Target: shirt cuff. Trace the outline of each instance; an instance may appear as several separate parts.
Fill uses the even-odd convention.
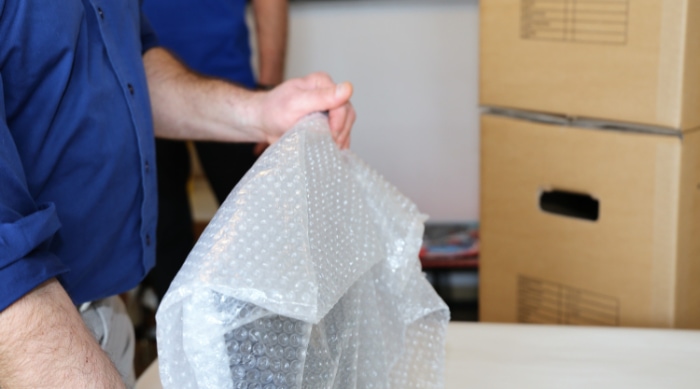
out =
[[[69,270],[57,257],[48,251],[51,240],[60,227],[60,223],[54,205],[51,203],[40,206],[38,210],[13,222],[5,223],[0,223],[0,312],[37,286],[49,279]]]

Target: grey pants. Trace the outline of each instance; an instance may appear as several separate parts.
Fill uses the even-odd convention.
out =
[[[118,296],[114,296],[87,304],[83,304],[80,308],[82,318],[102,348],[107,354],[123,378],[127,388],[132,389],[135,385],[134,361],[135,337],[133,325],[124,304]]]

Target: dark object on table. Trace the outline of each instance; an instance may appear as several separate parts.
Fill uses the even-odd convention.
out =
[[[479,231],[477,223],[456,223],[452,224],[426,224],[423,243],[420,253],[421,262],[437,260],[461,260],[469,258],[476,259],[479,253]]]

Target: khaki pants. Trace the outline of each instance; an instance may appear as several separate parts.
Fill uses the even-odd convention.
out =
[[[124,304],[118,296],[115,296],[95,301],[80,307],[81,315],[84,321],[102,348],[107,354],[119,372],[128,388],[133,388],[135,384],[134,362],[135,337],[133,325]]]

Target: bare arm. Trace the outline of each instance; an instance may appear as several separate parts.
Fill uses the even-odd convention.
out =
[[[76,308],[57,280],[53,279],[38,287],[0,313],[0,388],[125,388],[117,371],[84,324]]]
[[[351,127],[355,119],[355,113],[349,101],[353,87],[348,83],[335,84],[326,74],[315,73],[304,78],[289,80],[268,93],[250,91],[223,80],[205,77],[191,72],[164,49],[155,48],[145,52],[144,61],[151,100],[156,135],[165,138],[224,141],[253,142],[265,141],[271,143],[275,141],[305,115],[319,111],[329,111],[329,122],[336,143],[341,147],[348,147]]]
[[[282,82],[284,75],[287,43],[288,25],[288,4],[287,0],[252,0],[255,21],[258,50],[259,78],[258,82],[262,85],[274,86]]]
[[[264,136],[260,131],[245,123],[246,118],[251,117],[252,102],[256,94],[217,79],[199,75],[189,70],[168,52],[161,48],[155,48],[145,52],[144,61],[152,107],[156,135],[165,138],[203,140],[238,141],[256,141],[263,140]]]

